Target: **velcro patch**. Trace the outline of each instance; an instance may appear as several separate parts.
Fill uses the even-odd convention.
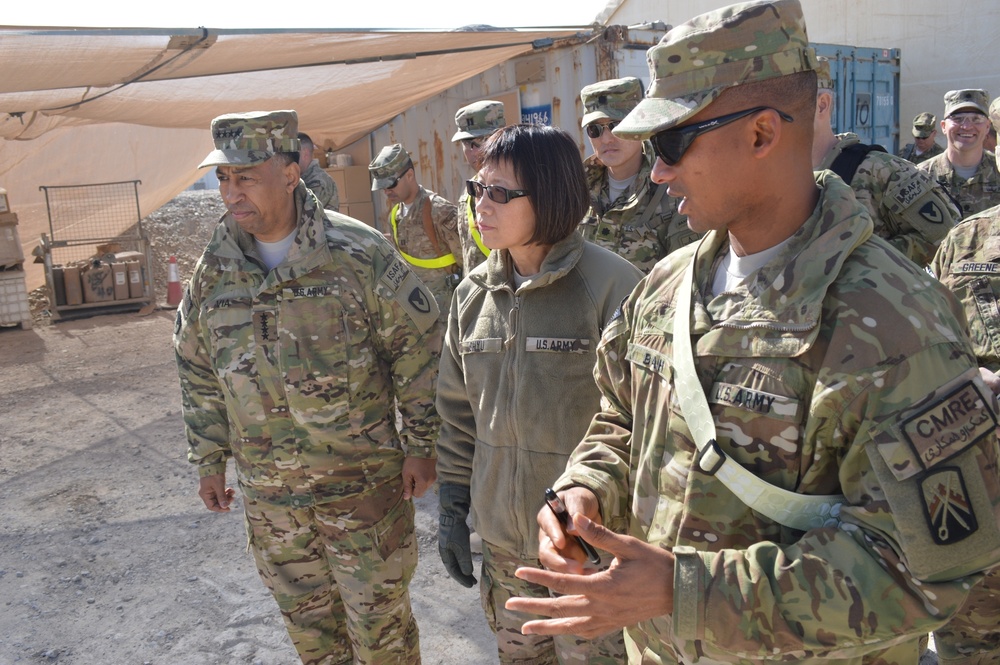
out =
[[[996,417],[987,401],[973,382],[969,380],[961,384],[953,391],[938,401],[902,422],[901,431],[922,467],[927,469],[969,447],[985,436],[993,434],[997,425]]]
[[[394,293],[398,290],[410,271],[403,259],[399,257],[393,257],[393,261],[384,272],[381,278],[381,282],[387,286]]]
[[[282,296],[286,298],[306,298],[319,297],[338,296],[340,292],[339,288],[335,285],[317,285],[313,286],[300,286],[287,288],[282,290]]]
[[[591,339],[585,339],[563,338],[541,337],[528,337],[526,341],[526,352],[552,352],[575,353],[586,353],[590,351],[591,347]]]
[[[964,262],[953,266],[951,270],[951,274],[972,274],[995,273],[1000,272],[1000,263],[988,262]]]
[[[708,402],[738,408],[773,417],[793,420],[798,418],[800,405],[798,400],[741,386],[719,382],[714,385],[708,397]]]
[[[482,339],[475,339],[462,341],[460,345],[460,354],[479,353],[498,353],[502,351],[503,347],[503,340],[499,338],[486,338]]]
[[[923,193],[923,183],[919,180],[915,178],[898,188],[895,194],[895,198],[901,205],[904,208],[908,206],[918,198]]]
[[[960,542],[978,530],[978,522],[960,469],[956,467],[945,467],[933,471],[921,480],[920,488],[925,517],[933,540],[940,545],[948,545]]]
[[[933,201],[929,201],[920,208],[918,212],[923,218],[932,223],[941,224],[944,219],[944,214],[940,207]]]
[[[669,359],[662,353],[637,344],[630,344],[627,353],[627,360],[662,375],[669,376],[670,372],[666,369],[670,367]]]

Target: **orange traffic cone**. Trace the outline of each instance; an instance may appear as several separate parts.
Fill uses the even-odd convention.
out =
[[[168,267],[167,296],[167,305],[174,307],[180,304],[182,297],[182,289],[179,278],[176,256],[170,256]]]

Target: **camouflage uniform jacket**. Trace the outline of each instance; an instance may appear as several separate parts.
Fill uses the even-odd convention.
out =
[[[489,249],[484,253],[474,238],[470,224],[475,225],[474,215],[470,221],[470,209],[468,193],[463,191],[457,206],[457,229],[462,249],[463,261],[463,272],[467,275],[477,266],[485,261],[488,255]]]
[[[295,191],[299,227],[286,260],[268,273],[250,236],[225,215],[196,266],[178,314],[174,337],[190,458],[203,476],[224,473],[227,459],[234,456],[241,489],[250,498],[298,508],[399,480],[404,455],[395,423],[395,408],[400,408],[407,456],[434,457],[439,421],[433,403],[441,336],[437,309],[430,294],[384,238],[367,225],[333,212],[324,214],[301,182]]]
[[[916,153],[916,143],[911,143],[907,144],[899,151],[898,156],[914,164],[919,164],[944,152],[944,148],[939,144],[935,142],[930,149],[918,155]]]
[[[462,267],[462,248],[457,229],[457,213],[455,205],[433,192],[418,186],[418,194],[404,216],[397,204],[390,212],[390,221],[394,211],[397,216],[398,247],[400,251],[418,259],[431,259],[450,253],[454,255],[457,264],[444,268],[410,267],[436,297],[444,322],[451,296],[452,289],[447,278]],[[431,206],[431,221],[437,233],[438,254],[434,250],[434,246],[423,229],[423,208],[426,204]]]
[[[633,185],[614,201],[610,201],[607,168],[593,155],[584,162],[586,179],[591,198],[591,206],[579,228],[584,238],[612,250],[627,259],[646,274],[657,261],[673,251],[696,240],[701,235],[688,228],[686,216],[677,213],[678,201],[663,192],[656,209],[645,224],[639,226],[639,221],[655,196],[658,186],[649,179],[655,160],[651,145],[643,141],[643,161]]]
[[[931,270],[959,299],[964,306],[973,345],[979,364],[994,372],[1000,372],[1000,260],[1000,205],[961,221],[943,241],[931,265]],[[961,663],[997,662],[1000,651],[1000,567],[993,570],[982,583],[974,587],[964,608],[945,629],[935,632],[935,645],[941,662],[953,662],[948,658],[958,658]],[[979,660],[970,657],[978,652],[990,655]]]
[[[901,252],[921,267],[929,263],[939,243],[961,216],[943,189],[908,161],[883,152],[873,151],[868,153],[858,167],[850,185],[859,201],[867,209],[873,220],[875,234],[886,239]],[[838,142],[817,168],[828,169],[845,147],[861,142],[855,133],[837,134]]]
[[[645,278],[605,330],[594,370],[602,396],[601,409],[556,486],[584,485],[597,493],[605,524],[675,553],[674,612],[625,629],[630,662],[657,663],[758,663],[762,660],[913,665],[919,659],[919,639],[957,610],[980,571],[1000,559],[1000,492],[995,399],[980,379],[957,301],[935,280],[872,234],[871,218],[840,179],[820,171],[821,198],[812,215],[748,287],[709,298],[715,264],[728,249],[726,233],[712,232],[699,244],[670,255]],[[837,525],[801,532],[754,513],[716,477],[700,470],[695,443],[677,401],[672,346],[675,305],[684,270],[697,254],[691,328],[697,372],[714,416],[720,449],[770,484],[803,494],[844,494]],[[941,492],[946,505],[934,503]]]
[[[981,365],[995,372],[1000,372],[1000,309],[998,301],[1000,294],[1000,205],[963,220],[953,229],[942,243],[931,264],[931,270],[958,298],[964,306],[975,353]]]
[[[954,170],[945,153],[920,164],[919,168],[944,187],[961,206],[961,218],[965,218],[1000,204],[1000,173],[998,173],[996,158],[990,151],[984,149],[982,159],[973,177],[966,180],[960,177]]]
[[[438,383],[437,406],[443,422],[438,447],[439,481],[471,488],[473,525],[484,541],[525,558],[537,558],[538,538],[535,516],[545,491],[564,469],[571,450],[582,437],[599,405],[599,394],[592,377],[596,349],[603,327],[643,275],[626,260],[573,234],[554,245],[544,261],[539,275],[515,290],[511,282],[512,266],[507,250],[496,251],[458,286],[450,312]]]
[[[340,206],[339,195],[336,183],[320,166],[318,160],[314,159],[301,175],[301,179],[319,200],[323,208],[331,210],[338,211]]]

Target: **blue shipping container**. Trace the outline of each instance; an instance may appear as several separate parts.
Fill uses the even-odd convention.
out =
[[[893,48],[887,49],[858,47],[830,44],[812,44],[819,56],[826,57],[829,61],[834,86],[835,108],[832,123],[835,133],[852,132],[858,134],[863,143],[881,145],[891,153],[897,152],[899,145],[899,124],[898,120],[900,63],[900,50]]]

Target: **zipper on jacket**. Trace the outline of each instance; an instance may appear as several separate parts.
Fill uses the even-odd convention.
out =
[[[715,327],[724,328],[730,328],[739,330],[766,329],[778,332],[786,333],[807,332],[815,327],[817,323],[791,324],[781,324],[763,321],[740,323],[736,323],[729,321],[717,323]]]
[[[516,411],[516,407],[520,386],[516,381],[516,374],[515,369],[519,363],[519,357],[523,350],[523,346],[518,343],[519,313],[521,305],[521,297],[515,293],[512,307],[509,314],[510,337],[508,342],[507,363],[508,382],[511,387],[510,412],[508,421],[510,429],[509,434],[511,441],[515,440],[516,434],[514,423],[518,422],[518,415]],[[518,478],[519,466],[516,454],[513,466],[513,478]],[[524,549],[524,543],[519,541],[518,545],[520,549]],[[518,525],[521,533],[525,525]]]

